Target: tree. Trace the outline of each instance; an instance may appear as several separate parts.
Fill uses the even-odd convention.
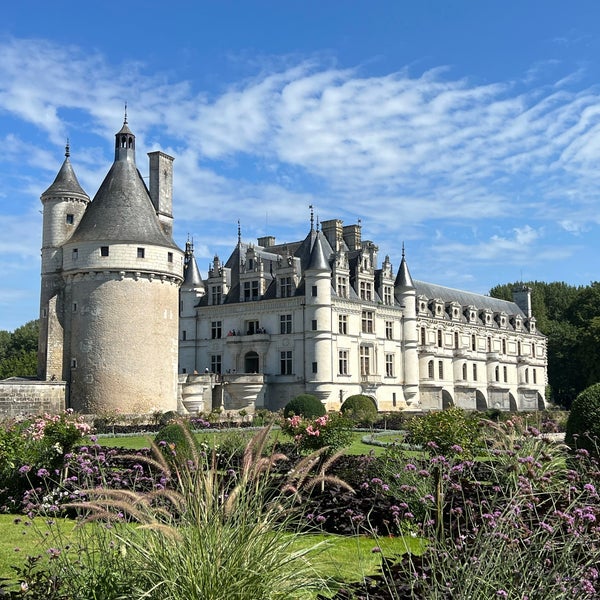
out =
[[[12,333],[5,331],[0,331],[0,379],[5,379],[11,377],[32,377],[36,375],[37,367],[37,353],[39,330],[39,322],[37,321],[31,321],[18,328]]]

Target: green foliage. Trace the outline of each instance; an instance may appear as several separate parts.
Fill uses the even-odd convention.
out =
[[[174,464],[180,464],[193,458],[197,451],[198,446],[194,437],[190,435],[188,425],[182,421],[177,421],[163,426],[157,433],[155,437],[155,442],[162,450],[165,457]]]
[[[293,437],[299,451],[312,451],[327,448],[329,453],[349,445],[352,440],[352,422],[344,416],[336,413],[331,413],[312,419],[307,419],[297,415],[285,418],[282,423],[282,430]]]
[[[434,453],[448,456],[461,453],[471,454],[475,448],[481,445],[481,432],[478,417],[473,414],[469,414],[456,406],[442,411],[431,412],[421,416],[417,416],[410,420],[407,425],[410,442],[428,448]]]
[[[327,586],[315,572],[307,556],[316,548],[309,546],[298,549],[298,535],[290,534],[291,519],[299,497],[291,491],[292,483],[286,479],[280,482],[287,488],[286,492],[274,490],[271,468],[277,461],[285,459],[282,455],[262,455],[269,432],[267,428],[252,438],[245,449],[243,465],[233,476],[232,463],[217,467],[215,456],[208,460],[196,454],[190,462],[172,466],[155,447],[154,459],[148,459],[148,466],[159,471],[173,484],[171,489],[126,493],[108,488],[88,490],[88,501],[73,504],[88,518],[75,531],[76,539],[68,542],[69,550],[60,539],[53,558],[46,564],[49,575],[60,582],[61,600],[116,600],[124,598],[131,600],[223,600],[249,598],[272,600],[313,597],[310,592],[327,591]],[[181,428],[182,435],[190,437],[187,429]],[[302,485],[293,480],[298,491]]]
[[[562,282],[545,283],[541,282],[525,282],[532,290],[532,310],[537,322],[538,330],[548,337],[548,375],[550,390],[549,400],[554,404],[568,408],[576,395],[588,386],[600,381],[600,282],[593,282],[588,286],[575,287]],[[512,289],[523,282],[496,286],[490,290],[490,295],[512,301]]]
[[[350,396],[345,400],[340,409],[343,414],[351,418],[355,421],[361,422],[372,423],[377,419],[378,413],[377,408],[373,400],[368,396],[359,394]]]
[[[289,417],[295,415],[302,416],[309,419],[325,415],[326,411],[325,408],[318,398],[310,394],[300,394],[290,401],[284,408],[284,416]]]
[[[572,405],[567,422],[565,438],[565,442],[572,448],[582,448],[598,457],[600,445],[600,382],[589,387],[579,394]]]
[[[12,333],[5,331],[0,331],[0,379],[12,377],[35,377],[37,370],[37,354],[39,331],[39,322],[37,321],[31,321],[18,328]]]

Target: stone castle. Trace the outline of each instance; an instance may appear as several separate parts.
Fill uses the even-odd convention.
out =
[[[69,149],[54,183],[42,194],[43,222],[38,378],[48,391],[35,391],[41,401],[62,382],[65,406],[86,414],[113,410],[137,414],[172,410],[194,413],[218,408],[228,411],[278,410],[299,393],[314,393],[330,411],[338,409],[346,397],[358,393],[369,395],[380,411],[431,410],[457,405],[466,409],[536,410],[544,408],[547,377],[546,338],[536,330],[529,288],[515,290],[513,303],[412,279],[404,252],[396,273],[388,255],[379,265],[377,245],[362,238],[362,224],[346,225],[335,219],[315,224],[312,209],[305,239],[279,245],[271,235],[251,243],[243,242],[238,222],[238,242],[225,262],[215,255],[204,280],[200,274],[189,239],[183,252],[173,241],[172,187],[173,158],[159,151],[149,153],[149,187],[144,182],[135,163],[135,137],[125,122],[115,137],[115,160],[93,200],[82,190],[70,162]]]

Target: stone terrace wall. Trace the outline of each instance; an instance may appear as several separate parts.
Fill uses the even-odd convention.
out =
[[[63,411],[66,406],[66,382],[52,381],[34,381],[14,378],[0,381],[0,418],[42,413],[57,414]]]

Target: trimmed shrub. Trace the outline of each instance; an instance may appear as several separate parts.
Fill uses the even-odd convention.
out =
[[[345,400],[340,409],[344,415],[351,418],[355,421],[359,422],[374,423],[377,419],[378,413],[377,408],[374,402],[369,396],[358,394],[350,396]]]
[[[318,398],[310,394],[300,394],[290,401],[284,408],[284,416],[288,417],[296,415],[309,419],[322,416],[326,414],[325,408]]]
[[[469,414],[457,407],[453,407],[440,411],[431,412],[411,419],[407,425],[409,432],[409,441],[414,444],[421,445],[434,454],[452,455],[465,453],[469,454],[481,444],[481,431],[478,417],[473,414]]]
[[[600,428],[600,383],[597,383],[583,390],[576,398],[572,404],[566,427],[565,442],[573,449],[584,449],[597,456],[599,452]]]

